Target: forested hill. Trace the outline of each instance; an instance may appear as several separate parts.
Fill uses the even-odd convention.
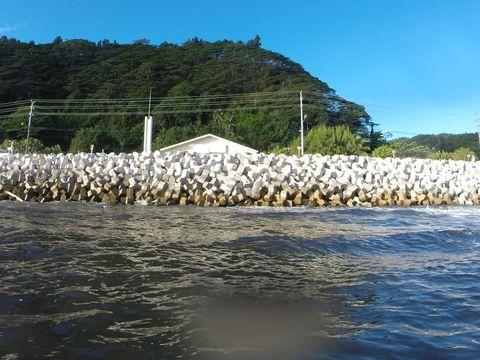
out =
[[[28,99],[68,99],[72,102],[37,101],[31,134],[48,145],[60,144],[63,149],[86,150],[91,142],[108,151],[128,151],[141,149],[145,107],[123,101],[115,103],[94,103],[92,99],[146,99],[151,89],[154,99],[155,146],[159,147],[209,132],[224,136],[261,150],[268,150],[276,146],[290,143],[299,133],[298,90],[305,91],[306,128],[310,128],[320,123],[329,125],[346,124],[355,132],[369,140],[373,124],[363,107],[338,97],[327,84],[309,74],[300,65],[277,53],[262,49],[259,36],[245,43],[228,41],[208,42],[194,38],[181,45],[166,43],[156,46],[143,39],[127,46],[106,40],[96,43],[84,40],[63,41],[60,37],[48,44],[27,43],[4,37],[0,39],[0,103],[8,103]],[[24,137],[28,104],[18,103],[23,106],[15,109],[13,105],[2,105],[0,115],[0,143],[6,139],[20,139]],[[194,102],[188,106],[184,101],[205,95],[213,96],[201,106]],[[240,98],[238,94],[261,93],[255,98]],[[92,104],[105,114],[91,114]],[[273,92],[283,91],[283,101]],[[87,104],[73,99],[91,99]],[[134,114],[130,110],[135,105],[138,113]]]
[[[432,135],[427,135],[429,134],[413,136],[410,140],[418,144],[441,151],[452,152],[461,147],[469,148],[476,151],[480,153],[479,138],[477,133],[452,134],[442,133],[444,134]]]
[[[444,133],[442,134],[425,134],[419,135],[409,138],[400,138],[390,141],[390,145],[401,145],[413,153],[410,155],[421,157],[419,153],[425,153],[429,151],[446,152],[453,152],[462,148],[467,148],[471,150],[480,158],[480,151],[479,138],[477,133],[451,134]]]

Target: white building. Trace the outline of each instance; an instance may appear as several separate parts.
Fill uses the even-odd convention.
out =
[[[184,151],[200,153],[215,153],[220,154],[233,153],[247,155],[255,154],[259,151],[212,134],[207,134],[202,136],[198,137],[182,142],[160,149],[161,152],[182,152]]]

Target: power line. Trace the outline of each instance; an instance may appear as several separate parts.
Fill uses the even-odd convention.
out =
[[[29,100],[22,100],[20,101],[16,101],[10,102],[0,103],[0,108],[6,107],[17,106],[22,103],[27,105],[29,104]]]
[[[15,118],[23,118],[27,116],[28,114],[28,112],[21,114],[19,113],[10,115],[6,115],[0,116],[0,120],[10,119]]]
[[[395,134],[406,135],[415,136],[419,134],[420,133],[405,132],[399,131],[387,130],[383,130],[383,132],[386,132]]]
[[[376,109],[376,113],[380,112],[387,115],[391,116],[391,114],[397,115],[400,111],[402,115],[406,115],[406,113],[415,114],[421,114],[432,117],[437,115],[428,109],[416,109],[409,107],[397,106],[390,104],[379,102],[375,105],[375,101],[363,101],[361,106],[363,107],[367,106],[371,103],[370,112],[372,107],[379,108],[381,109]],[[342,98],[335,95],[324,94],[311,92],[306,92],[307,96],[309,95],[315,98],[330,99],[333,101],[343,102],[342,106],[345,106],[345,102],[350,104],[357,105],[354,103],[346,100]],[[451,111],[445,110],[441,110],[438,114],[443,117],[464,117],[471,116],[471,114]]]
[[[176,108],[196,106],[232,106],[244,104],[254,104],[272,103],[272,104],[289,102],[294,99],[260,99],[258,100],[231,101],[203,102],[199,103],[191,102],[180,102],[172,104],[158,103],[152,103],[152,108]],[[54,110],[58,109],[65,110],[77,110],[98,109],[100,110],[118,107],[119,108],[135,108],[148,109],[148,104],[136,104],[132,103],[128,104],[104,104],[84,105],[82,106],[78,105],[72,106],[50,105],[43,105],[40,99],[38,107],[40,109]]]
[[[78,130],[74,129],[68,129],[56,128],[37,126],[31,126],[32,131],[33,130],[42,131],[48,131],[67,132],[75,132]],[[7,132],[19,131],[23,130],[27,131],[27,127],[26,125],[22,127],[3,129],[0,128],[0,131]]]
[[[217,101],[203,98],[201,102],[189,99],[179,102],[169,104],[164,102],[152,104],[154,108],[154,112],[158,113],[159,109],[164,109],[174,111],[191,108],[202,108],[209,107],[221,110],[227,107],[244,107],[249,105],[255,108],[259,108],[272,105],[273,106],[291,103],[295,103],[292,98],[271,98],[267,98],[224,100]],[[143,113],[147,111],[147,104],[141,104],[132,102],[124,103],[90,103],[84,104],[78,103],[74,105],[45,104],[43,100],[36,100],[36,106],[38,113],[47,112],[55,112],[58,110],[62,113],[80,113],[84,114],[89,113],[116,113],[120,112],[125,113]],[[12,117],[16,113],[23,112],[18,115],[25,115],[28,111],[28,107],[17,108],[7,108],[0,111],[0,118],[7,117]]]
[[[165,106],[176,106],[179,104],[185,104],[226,103],[234,103],[239,102],[243,103],[247,102],[254,103],[252,102],[273,101],[284,101],[293,100],[295,97],[284,97],[262,96],[264,97],[219,99],[206,97],[200,98],[187,98],[179,100],[164,99],[158,100],[152,99],[152,105],[156,106],[160,105]],[[119,102],[115,101],[86,102],[64,103],[59,102],[57,103],[49,102],[42,99],[35,100],[44,106],[55,107],[72,107],[70,108],[79,107],[104,106],[148,106],[149,101],[142,101],[132,100]]]
[[[227,112],[234,112],[246,110],[258,110],[273,109],[288,108],[292,108],[296,105],[293,104],[289,105],[264,106],[254,107],[225,108],[192,109],[182,110],[174,110],[158,111],[152,110],[151,115],[168,114],[176,114],[199,113],[208,113],[220,111]],[[99,112],[95,113],[91,112],[83,112],[85,113],[77,112],[40,112],[40,111],[35,114],[41,116],[111,116],[134,115],[143,115],[146,113],[141,111],[133,112]]]
[[[153,114],[199,113],[203,112],[252,110],[275,109],[293,106],[297,102],[295,90],[287,90],[283,91],[252,93],[186,96],[177,96],[162,98],[152,98]],[[40,116],[103,116],[126,115],[141,115],[146,112],[150,99],[143,98],[131,99],[36,99],[36,114]],[[4,108],[0,112],[0,119],[22,117],[28,115],[28,106],[17,107],[13,104],[26,104],[26,100],[4,104]],[[332,100],[324,98],[313,99],[314,105],[331,105]],[[348,109],[346,102],[342,99],[342,112]],[[329,110],[338,112],[338,109],[325,109]],[[316,93],[308,92],[318,97]]]
[[[151,105],[153,109],[151,113],[155,115],[168,114],[191,114],[221,112],[257,111],[293,108],[297,106],[297,92],[293,90],[284,91],[253,93],[188,96],[181,96],[162,98],[152,98]],[[67,117],[78,116],[88,116],[92,117],[103,116],[142,116],[147,112],[150,99],[143,98],[131,99],[36,99],[35,104],[35,116],[63,116]],[[352,109],[353,103],[348,103],[343,99],[330,97],[308,91],[307,94],[312,95],[310,99],[305,99],[305,108],[319,107],[324,111],[335,113],[351,113],[359,116],[358,109]],[[29,108],[25,101],[11,102],[0,111],[0,120],[11,118],[22,118],[28,115]],[[341,102],[341,108],[331,108],[333,101]],[[16,106],[11,104],[22,104],[22,106]]]
[[[218,107],[200,108],[185,108],[165,110],[154,109],[151,113],[156,115],[167,114],[182,114],[197,113],[228,112],[250,111],[254,110],[258,111],[271,109],[272,110],[286,108],[293,108],[297,106],[294,102],[291,104],[276,104],[252,106]],[[81,111],[66,111],[67,109],[61,107],[52,109],[53,108],[44,108],[41,106],[35,106],[39,110],[35,112],[35,116],[137,116],[144,115],[145,111],[140,110],[136,111],[110,111],[113,109],[103,109],[106,111],[99,111],[102,109],[77,109]],[[358,111],[346,108],[342,108],[341,110],[324,108],[322,106],[322,111],[337,113],[350,113],[358,116]],[[0,116],[0,119],[19,118],[27,116],[28,112],[22,113],[16,113],[9,115]],[[322,103],[316,103],[314,104],[304,104],[305,107],[321,107]],[[224,106],[229,104],[219,104]]]
[[[157,100],[168,100],[191,99],[212,98],[210,99],[225,98],[235,98],[256,97],[268,95],[295,94],[299,91],[295,90],[283,90],[285,91],[264,92],[248,93],[226,94],[198,95],[167,96],[165,97],[152,97],[152,101]],[[150,98],[135,98],[99,99],[93,98],[91,99],[37,99],[38,101],[51,102],[59,102],[63,103],[74,102],[116,102],[129,101],[148,102]]]
[[[246,105],[255,105],[278,104],[291,102],[296,103],[298,91],[294,90],[284,90],[282,91],[233,94],[222,94],[186,96],[152,97],[152,108],[160,109],[174,110],[197,107],[226,107]],[[124,111],[136,115],[148,111],[149,98],[125,98],[121,99],[36,99],[36,107],[41,111],[50,113],[58,110],[62,113],[78,111],[84,115],[91,112],[96,114],[112,107],[117,107],[128,110],[134,109],[138,111]],[[346,100],[334,94],[311,91],[306,90],[304,94],[305,106],[310,102],[319,105],[324,105],[331,108],[325,110],[333,112],[345,112],[349,111],[358,115],[360,111],[357,104]],[[28,100],[21,100],[0,104],[0,119],[24,116],[28,115]],[[407,112],[432,116],[431,111],[380,105],[386,109],[401,110],[403,115]],[[122,111],[106,111],[107,115]],[[466,116],[463,114],[453,114],[450,116]],[[392,115],[397,113],[389,111]],[[443,117],[446,112],[442,112]],[[15,111],[19,113],[14,115]]]

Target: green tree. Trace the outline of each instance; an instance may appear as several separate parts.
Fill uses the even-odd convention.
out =
[[[85,128],[77,131],[74,137],[71,142],[69,151],[74,153],[83,152],[90,152],[90,145],[95,145],[98,141],[98,139],[101,133],[100,129],[96,128]]]
[[[368,143],[369,151],[372,152],[377,148],[382,146],[386,144],[386,138],[388,138],[389,134],[385,134],[380,131],[375,131],[375,127],[379,125],[371,121],[369,121],[370,131],[368,138]]]
[[[234,127],[235,127],[233,120],[233,116],[231,113],[221,112],[215,112],[213,115],[212,124],[211,128],[216,135],[232,139],[236,138],[235,137],[235,131]]]
[[[328,127],[324,125],[319,125],[310,130],[305,137],[305,153],[318,153],[324,155],[332,155],[336,154],[351,155],[362,155],[366,154],[365,149],[365,140],[352,133],[347,126],[343,126]]]
[[[119,152],[119,145],[115,140],[110,134],[108,128],[104,128],[100,126],[94,126],[96,127],[80,129],[76,132],[74,137],[72,140],[69,151],[74,153],[81,152],[90,152],[90,145],[94,145],[95,151],[115,152]]]
[[[388,144],[395,150],[394,157],[405,158],[409,157],[412,158],[428,158],[432,150],[426,146],[420,145],[415,142],[410,141],[403,139],[399,139],[392,141]]]
[[[246,45],[253,48],[260,48],[261,46],[261,39],[259,35],[257,34],[254,38],[248,41],[247,41]]]

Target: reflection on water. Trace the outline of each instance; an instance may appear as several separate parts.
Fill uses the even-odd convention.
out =
[[[480,208],[421,209],[334,209],[208,208],[105,207],[87,204],[24,204],[1,202],[0,210],[0,360],[41,357],[61,359],[88,358],[130,359],[191,358],[209,359],[346,358],[473,358],[480,350]]]

